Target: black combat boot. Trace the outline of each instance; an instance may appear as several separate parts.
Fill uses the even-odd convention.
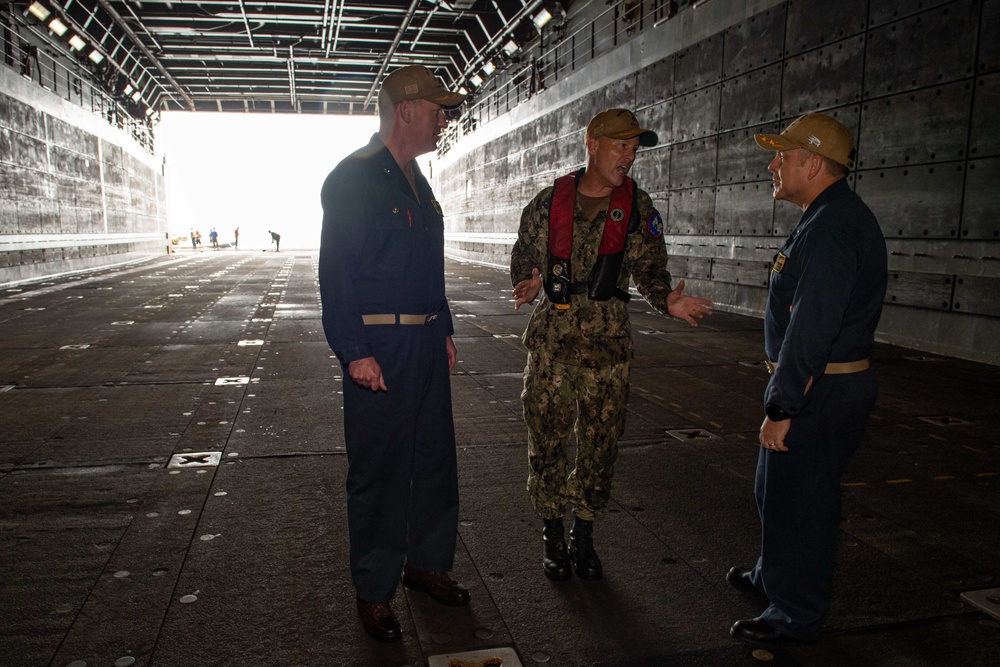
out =
[[[578,575],[581,579],[593,581],[602,579],[602,564],[594,548],[592,534],[594,522],[581,519],[577,517],[570,532],[570,543],[569,554]]]
[[[543,536],[544,547],[543,568],[546,576],[552,580],[563,581],[571,578],[571,566],[564,535],[564,527],[562,518],[544,519]]]

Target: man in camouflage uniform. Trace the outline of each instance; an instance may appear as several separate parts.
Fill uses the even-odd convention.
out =
[[[511,255],[511,277],[516,308],[533,301],[545,287],[522,338],[528,350],[522,397],[529,442],[528,490],[534,507],[543,520],[543,570],[550,579],[566,580],[574,568],[581,579],[596,580],[602,577],[602,564],[593,546],[592,525],[596,514],[609,500],[618,439],[624,430],[632,345],[627,305],[629,280],[633,279],[641,295],[657,310],[698,326],[696,320],[711,312],[711,301],[683,295],[684,281],[671,290],[662,221],[649,196],[627,176],[639,146],[654,146],[658,141],[655,132],[641,128],[632,111],[611,108],[590,120],[585,136],[588,159],[586,168],[541,191],[523,210],[518,236]],[[567,550],[562,516],[566,506],[572,506],[575,517]],[[570,471],[565,451],[575,426],[577,445],[575,467]]]

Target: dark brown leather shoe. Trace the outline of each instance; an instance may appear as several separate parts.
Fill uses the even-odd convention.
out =
[[[765,619],[758,617],[753,619],[739,620],[732,625],[730,632],[731,636],[741,642],[754,648],[773,649],[812,643],[816,641],[799,639],[783,633],[769,624]]]
[[[368,602],[357,596],[357,607],[360,618],[367,633],[376,640],[386,642],[394,642],[401,640],[401,628],[389,602]]]
[[[456,606],[463,606],[468,604],[471,598],[469,591],[454,580],[445,572],[431,572],[417,569],[405,564],[403,570],[402,583],[409,589],[428,593],[432,598],[441,603]]]

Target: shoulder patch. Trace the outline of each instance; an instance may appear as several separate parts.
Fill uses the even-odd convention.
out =
[[[651,235],[655,238],[660,238],[664,232],[662,219],[658,211],[653,208],[648,220],[648,229]]]

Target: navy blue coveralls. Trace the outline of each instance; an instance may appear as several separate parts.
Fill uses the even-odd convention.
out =
[[[830,607],[835,548],[841,511],[840,477],[858,446],[877,393],[875,368],[847,374],[823,374],[828,363],[861,361],[870,357],[887,285],[887,257],[885,241],[875,216],[842,179],[828,187],[810,204],[773,261],[765,317],[765,347],[768,358],[778,364],[765,390],[765,405],[774,403],[793,418],[785,442],[789,452],[760,451],[754,486],[762,530],[761,553],[750,578],[772,603],[761,616],[783,633],[803,640],[815,639]]]
[[[328,176],[322,188],[323,222],[319,266],[323,326],[329,344],[342,364],[345,435],[349,467],[346,484],[352,578],[360,598],[370,602],[388,602],[394,595],[403,563],[427,571],[449,571],[453,563],[458,517],[457,465],[446,340],[454,332],[444,286],[443,217],[429,185],[414,163],[418,200],[394,158],[376,133],[368,144],[343,160]],[[387,390],[374,392],[352,382],[347,371],[349,362],[373,356],[380,366]],[[427,315],[425,324],[364,324],[362,315]]]

